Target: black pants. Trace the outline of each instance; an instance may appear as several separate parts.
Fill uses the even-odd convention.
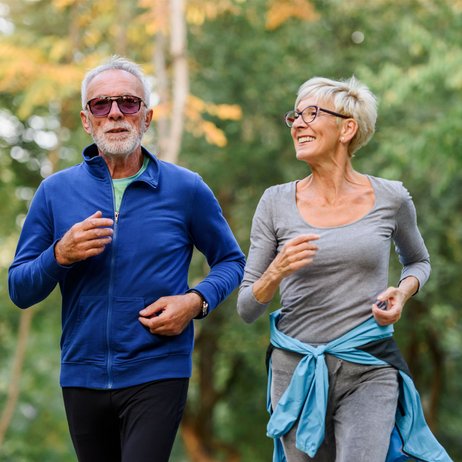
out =
[[[188,379],[173,379],[152,382],[118,390],[96,390],[70,387],[63,388],[64,403],[71,436],[79,462],[167,462],[169,458],[185,405],[189,381]]]

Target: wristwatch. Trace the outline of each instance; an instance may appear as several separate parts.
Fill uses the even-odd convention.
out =
[[[195,289],[190,289],[185,293],[193,293],[198,294],[202,301],[201,313],[196,317],[198,318],[202,318],[206,316],[207,316],[208,312],[209,305],[202,294],[202,293]]]

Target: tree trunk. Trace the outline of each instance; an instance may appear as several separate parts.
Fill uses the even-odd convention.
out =
[[[166,47],[166,29],[164,21],[168,14],[165,1],[156,1],[154,4],[154,14],[157,20],[157,26],[154,51],[154,65],[156,77],[156,90],[159,100],[156,110],[156,118],[155,118],[158,153],[159,158],[164,158],[168,151],[169,137],[169,87],[165,53]]]
[[[189,399],[181,427],[181,433],[184,445],[191,462],[214,462],[221,460],[220,456],[224,455],[227,462],[240,462],[240,454],[233,446],[218,440],[215,435],[214,426],[215,408],[220,401],[226,398],[234,384],[242,366],[238,359],[230,360],[230,369],[227,380],[221,389],[217,389],[215,373],[220,334],[225,327],[225,316],[220,312],[214,312],[212,316],[206,319],[196,339],[195,355],[197,363],[197,376],[199,396],[195,403]]]
[[[217,462],[217,459],[210,455],[208,451],[204,446],[202,437],[197,430],[197,424],[191,416],[185,413],[181,426],[181,434],[184,445],[190,461],[193,462]]]
[[[159,102],[156,112],[156,128],[158,151],[159,157],[174,164],[178,162],[184,128],[185,109],[189,93],[189,75],[187,59],[187,38],[184,0],[169,0],[168,9],[165,1],[156,1],[154,7],[155,18],[158,18],[154,56],[154,64],[156,72],[156,90],[159,97]],[[169,85],[169,73],[167,67],[166,48],[167,44],[166,35],[167,28],[164,19],[168,15],[170,19],[170,43],[169,56],[171,63],[171,85]]]
[[[170,52],[172,59],[172,70],[173,74],[172,81],[172,104],[169,141],[165,159],[170,162],[177,163],[179,155],[184,127],[185,112],[185,108],[189,92],[189,78],[187,58],[187,43],[186,24],[184,8],[184,0],[170,0],[170,15],[171,35]]]
[[[133,4],[125,1],[117,2],[117,26],[116,53],[121,56],[126,56],[128,47],[127,44],[127,24],[130,24],[132,16],[132,12]]]
[[[6,433],[11,422],[20,392],[20,383],[25,356],[27,342],[29,335],[32,319],[34,311],[30,309],[21,311],[18,332],[18,339],[15,354],[13,361],[12,374],[7,393],[6,403],[0,421],[0,447],[2,446]]]

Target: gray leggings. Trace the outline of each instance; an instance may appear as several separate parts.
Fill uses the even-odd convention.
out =
[[[313,459],[295,447],[296,424],[282,439],[287,462],[385,462],[391,434],[394,424],[399,391],[398,382],[398,372],[390,366],[374,366],[362,365],[344,361],[326,354],[329,377],[329,389],[325,439]],[[274,349],[272,356],[272,376],[271,399],[274,408],[290,382],[294,370],[300,360],[301,356],[295,353]]]

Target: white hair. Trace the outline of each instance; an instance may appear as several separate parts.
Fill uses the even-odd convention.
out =
[[[133,75],[142,83],[144,96],[143,99],[147,107],[149,107],[150,101],[150,85],[143,72],[137,64],[117,55],[113,55],[108,61],[97,67],[87,72],[82,82],[81,89],[82,108],[85,109],[88,85],[96,76],[103,72],[110,70],[122,70],[130,73]]]
[[[360,148],[368,143],[374,133],[377,116],[377,99],[367,86],[353,76],[345,80],[337,81],[321,77],[314,77],[308,80],[301,85],[298,91],[295,106],[296,110],[299,102],[309,96],[321,101],[332,102],[336,112],[352,117],[358,124],[358,131],[351,141],[349,148],[349,154],[352,155]]]

